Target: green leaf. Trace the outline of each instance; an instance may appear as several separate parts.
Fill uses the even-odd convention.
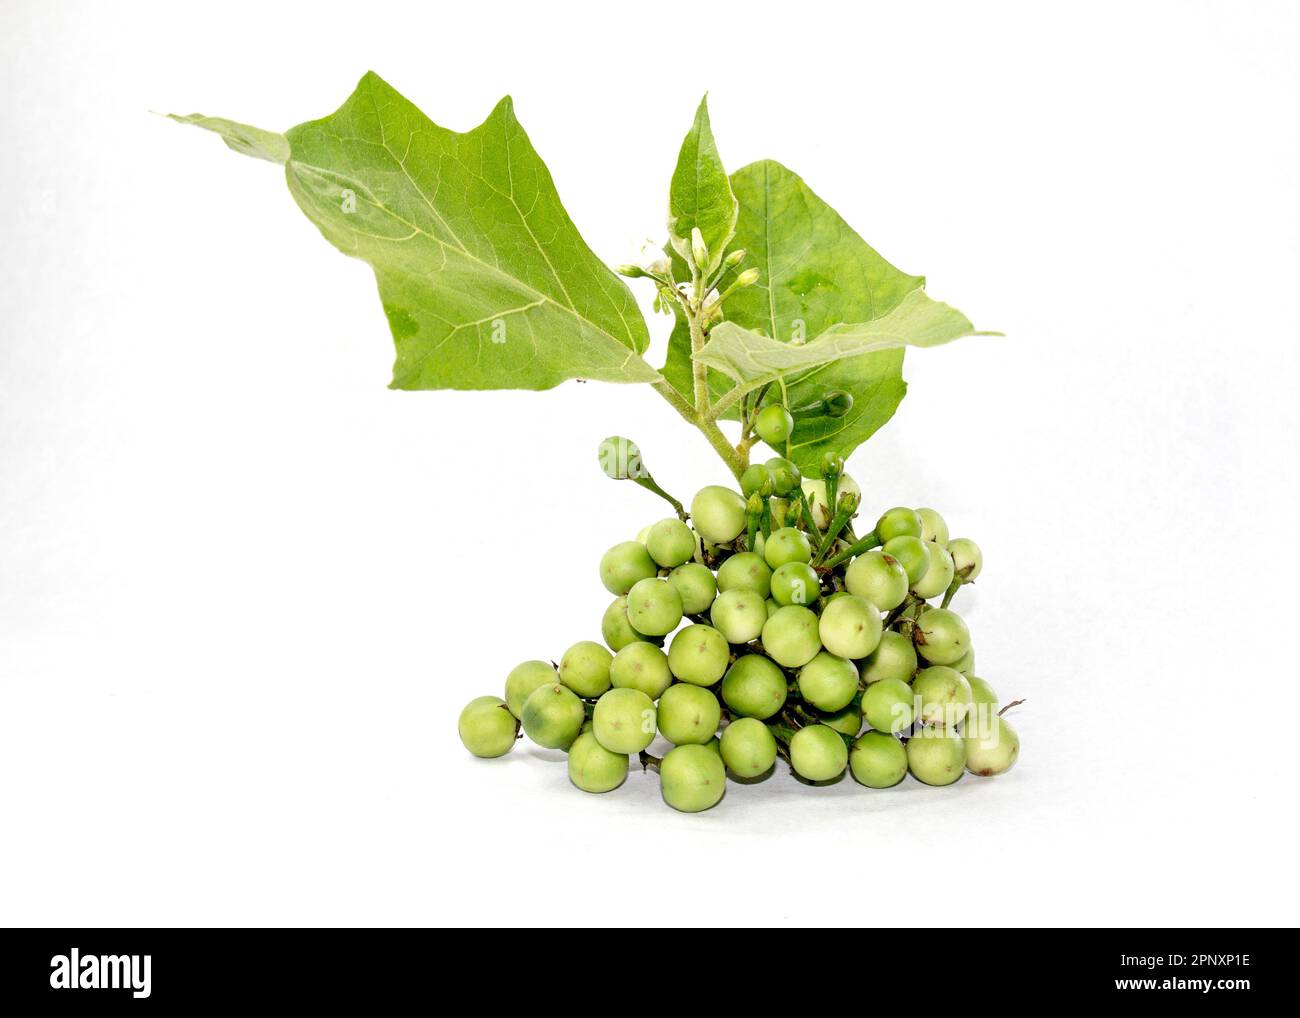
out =
[[[787,377],[809,382],[811,370],[839,361],[906,346],[925,347],[937,346],[965,336],[980,334],[965,316],[947,304],[931,300],[921,289],[911,291],[887,313],[869,322],[834,325],[808,343],[782,342],[728,321],[715,326],[698,356],[699,361],[731,378],[735,384],[728,397],[734,399],[761,386]]]
[[[733,294],[725,301],[725,318],[734,325],[779,341],[813,338],[842,323],[869,323],[889,314],[903,299],[924,286],[924,278],[902,272],[879,255],[795,173],[775,161],[761,161],[739,169],[730,180],[740,208],[733,246],[747,250],[746,261],[718,284],[723,290],[735,273],[753,265],[761,271],[758,283]],[[834,451],[845,457],[890,419],[907,390],[901,376],[903,349],[887,347],[849,356],[796,372],[785,379],[791,405],[809,404],[833,389],[843,389],[855,396],[852,411],[838,419],[798,417],[791,441],[792,456],[803,471],[815,471],[824,452]],[[683,327],[673,332],[662,375],[682,392],[691,380],[689,336]],[[733,388],[736,381],[714,367],[707,374],[715,400]]]
[[[887,313],[909,292],[924,286],[924,278],[903,273],[880,256],[828,205],[817,196],[796,173],[770,159],[746,166],[733,175],[732,186],[741,207],[734,245],[748,251],[743,267],[756,266],[760,272],[759,283],[731,295],[726,304],[726,319],[776,339],[811,338],[839,323],[868,321]]]
[[[503,99],[480,126],[462,134],[436,125],[377,75],[369,72],[335,114],[293,128],[284,135],[291,150],[284,168],[290,191],[306,215],[336,248],[373,266],[397,351],[392,386],[403,389],[546,389],[575,376],[614,382],[653,382],[660,376],[638,356],[649,345],[647,327],[629,290],[587,247],[563,208],[548,171],[516,119],[509,98]]]
[[[684,258],[689,253],[692,228],[699,228],[709,251],[710,264],[699,268],[712,272],[720,263],[735,232],[738,206],[711,131],[706,96],[699,105],[693,126],[684,139],[671,181],[668,223],[672,247]]]
[[[168,118],[180,123],[196,126],[220,134],[228,146],[236,152],[282,165],[287,162],[290,156],[289,142],[284,135],[225,119],[194,114],[184,116],[172,114]]]

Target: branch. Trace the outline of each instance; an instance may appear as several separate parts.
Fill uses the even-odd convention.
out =
[[[653,384],[653,388],[670,403],[688,423],[700,430],[734,475],[738,480],[744,469],[744,463],[740,455],[713,421],[704,419],[694,409],[668,381],[664,380]]]

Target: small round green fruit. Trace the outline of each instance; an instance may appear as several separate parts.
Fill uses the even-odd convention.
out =
[[[516,740],[518,729],[518,722],[505,701],[493,696],[480,696],[469,702],[460,714],[458,721],[458,730],[462,743],[473,755],[483,758],[494,758],[503,755],[512,748]]]
[[[720,801],[725,791],[726,781],[725,768],[721,754],[704,745],[679,745],[665,755],[660,765],[661,792],[665,802],[671,807],[683,812],[692,813],[710,809]]]

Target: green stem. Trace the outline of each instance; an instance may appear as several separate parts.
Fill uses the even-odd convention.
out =
[[[834,544],[840,533],[850,520],[852,513],[837,510],[825,534],[821,548],[814,558],[811,564],[815,567],[819,565],[826,554],[833,548]]]
[[[858,555],[877,547],[881,546],[882,543],[874,530],[873,530],[848,548],[826,561],[825,566],[832,569]]]
[[[798,517],[803,523],[815,554],[819,555],[822,547],[820,530],[815,522],[808,499],[801,494],[795,497],[793,502],[797,503]]]
[[[941,603],[940,607],[944,609],[948,608],[956,592],[963,584],[963,579],[956,576],[947,589]]]
[[[687,315],[691,343],[695,409],[697,416],[702,420],[714,420],[709,416],[710,408],[706,365],[699,359],[705,340],[704,330],[698,315],[688,308]]]
[[[662,489],[653,478],[648,476],[632,478],[637,484],[656,494],[668,502],[674,509],[679,518],[683,520],[687,520],[687,514],[681,502]]]
[[[713,421],[702,419],[692,406],[684,399],[670,383],[665,380],[653,384],[654,389],[670,403],[688,423],[700,430],[738,480],[747,464]]]
[[[730,390],[714,403],[710,412],[714,420],[718,419],[751,390],[745,389],[738,384]]]
[[[743,457],[729,442],[726,437],[716,424],[710,421],[696,424],[707,439],[726,464],[738,481],[748,464],[747,457]]]
[[[825,487],[827,510],[833,518],[837,510],[839,479],[839,473],[832,476],[826,476],[823,478]]]

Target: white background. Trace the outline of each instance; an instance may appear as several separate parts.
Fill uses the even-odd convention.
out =
[[[876,5],[315,4],[298,15],[267,5],[9,3],[0,12],[0,872],[0,921],[14,924],[475,923],[1293,924],[1296,920],[1294,523],[1300,196],[1296,9],[1282,4]],[[981,673],[1018,708],[1022,761],[1009,775],[941,788],[805,788],[782,772],[692,817],[665,808],[651,774],[601,797],[573,790],[557,755],[525,747],[496,762],[470,759],[454,731],[464,701],[499,690],[510,666],[600,634],[599,553],[664,513],[649,495],[600,475],[595,445],[612,431],[634,435],[662,484],[683,495],[725,476],[710,450],[650,389],[568,384],[548,393],[395,393],[386,389],[392,348],[368,268],[333,251],[294,207],[278,171],[149,111],[203,112],[281,129],[334,109],[371,67],[444,125],[467,130],[509,91],[574,220],[603,259],[621,263],[662,235],[667,183],[681,136],[706,88],[723,157],[732,168],[768,155],[792,166],[886,256],[1002,338],[908,354],[910,393],[892,423],[850,461],[872,514],[891,504],[934,505],[985,549],[985,574],[958,598],[973,627]]]

